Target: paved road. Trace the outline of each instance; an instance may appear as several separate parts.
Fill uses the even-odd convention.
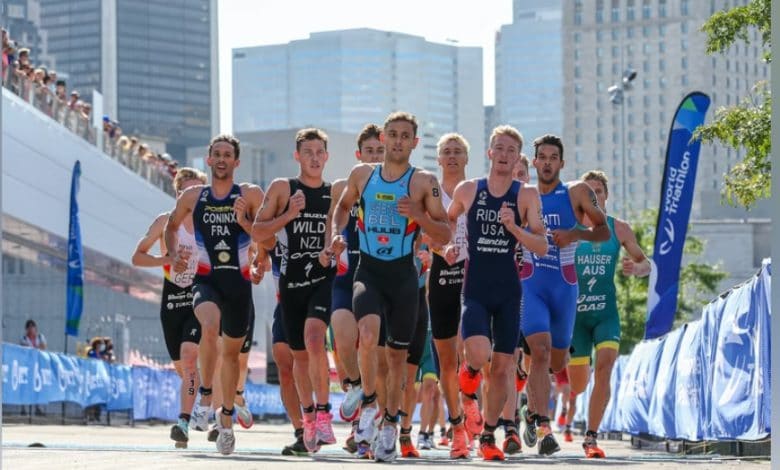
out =
[[[181,469],[209,468],[218,469],[324,470],[377,468],[375,463],[357,460],[336,446],[327,447],[314,456],[305,458],[280,456],[280,448],[291,441],[292,434],[289,425],[262,424],[237,432],[237,452],[230,456],[222,456],[216,453],[214,445],[206,441],[204,433],[193,433],[189,448],[185,450],[174,449],[173,443],[168,440],[168,425],[126,427],[34,425],[4,425],[2,431],[2,468],[16,470],[50,468],[64,469],[79,468],[120,468],[136,470],[152,468]],[[425,451],[421,460],[398,460],[395,465],[410,465],[437,468],[451,466],[461,470],[522,464],[527,465],[553,465],[557,468],[596,469],[629,469],[646,470],[687,468],[710,469],[769,470],[769,461],[749,461],[724,458],[676,458],[667,454],[633,450],[627,441],[602,441],[603,446],[609,458],[601,461],[590,461],[583,458],[578,438],[573,444],[562,443],[562,450],[553,457],[542,458],[532,453],[512,457],[506,462],[485,462],[476,458],[469,461],[450,461],[445,450]],[[337,435],[341,443],[346,436],[347,427],[337,427]],[[40,443],[46,447],[27,447],[33,443]]]

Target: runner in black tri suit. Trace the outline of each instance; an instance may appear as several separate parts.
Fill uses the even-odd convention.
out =
[[[264,206],[258,214],[252,231],[253,239],[264,244],[276,237],[281,248],[281,259],[279,285],[284,330],[294,358],[294,374],[300,402],[303,407],[304,444],[310,452],[316,452],[321,444],[334,444],[336,440],[332,429],[329,399],[329,369],[325,346],[325,336],[330,319],[332,282],[335,272],[331,258],[321,256],[324,247],[331,206],[331,186],[321,178],[327,158],[327,136],[322,130],[310,128],[297,132],[295,158],[301,164],[298,178],[274,180],[269,188]]]
[[[233,180],[233,173],[239,162],[240,149],[238,140],[229,135],[221,135],[212,139],[209,146],[207,161],[212,173],[212,185],[191,187],[180,196],[165,228],[165,243],[176,254],[175,267],[184,257],[178,251],[177,230],[184,219],[192,214],[198,251],[198,264],[193,286],[193,303],[195,314],[201,324],[201,340],[199,350],[201,370],[201,402],[193,413],[193,420],[198,417],[199,428],[205,427],[211,400],[211,387],[217,355],[217,340],[221,330],[222,343],[220,376],[223,401],[216,420],[219,434],[215,443],[219,452],[230,455],[235,449],[235,438],[232,428],[233,407],[239,375],[239,355],[249,328],[252,311],[252,282],[260,282],[266,267],[255,264],[264,262],[265,256],[251,258],[250,245],[251,216],[260,208],[264,195],[259,187],[247,184],[236,185]]]
[[[176,443],[176,447],[187,448],[189,425],[199,383],[197,366],[198,344],[200,337],[200,325],[192,310],[192,295],[191,288],[197,265],[197,255],[188,257],[184,269],[180,266],[175,269],[171,267],[172,258],[164,246],[163,233],[169,214],[165,213],[157,217],[150,227],[146,235],[139,241],[132,259],[133,265],[144,267],[163,267],[164,275],[161,309],[161,320],[165,342],[171,359],[178,374],[181,378],[180,401],[181,406],[178,422],[171,429],[170,436]],[[180,168],[174,179],[174,187],[178,194],[194,185],[206,184],[207,178],[205,174],[193,168]],[[187,217],[178,229],[179,249],[190,253],[197,253],[192,219]],[[160,256],[155,256],[148,253],[156,242],[160,243]]]
[[[376,392],[376,351],[380,329],[380,315],[384,316],[387,338],[386,354],[388,362],[387,397],[383,427],[374,444],[374,456],[377,461],[393,461],[397,455],[397,427],[407,353],[416,325],[418,293],[417,282],[418,275],[413,262],[413,246],[420,229],[424,230],[436,244],[449,242],[450,232],[441,202],[441,191],[435,176],[411,166],[408,158],[418,142],[416,118],[408,113],[396,112],[387,117],[383,128],[382,139],[386,146],[385,162],[380,165],[359,164],[353,169],[334,213],[329,243],[324,253],[338,256],[346,247],[342,233],[354,203],[360,202],[358,225],[360,232],[360,260],[355,276],[353,306],[360,330],[359,356],[364,398],[355,440],[364,444],[373,442]]]
[[[518,341],[521,289],[515,257],[515,247],[519,242],[528,250],[543,255],[547,250],[538,191],[512,179],[512,172],[522,147],[522,138],[518,131],[510,126],[498,126],[492,133],[488,154],[491,164],[489,177],[463,181],[457,187],[447,214],[451,224],[455,224],[459,216],[465,213],[467,217],[468,259],[463,290],[463,312],[461,326],[465,349],[465,362],[458,376],[468,428],[475,428],[471,423],[483,423],[476,400],[476,393],[482,377],[481,369],[489,364],[491,382],[484,400],[484,429],[480,438],[480,450],[485,460],[504,460],[504,454],[495,444],[494,432],[507,396],[506,384],[514,369],[513,355]]]

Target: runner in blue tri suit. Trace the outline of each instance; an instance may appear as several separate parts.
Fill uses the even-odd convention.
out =
[[[548,249],[540,212],[540,202],[536,188],[525,186],[512,178],[512,171],[519,157],[522,146],[522,137],[518,131],[510,126],[499,126],[493,130],[488,155],[492,165],[488,177],[464,181],[457,186],[448,213],[450,223],[454,225],[461,214],[466,213],[468,253],[463,291],[463,309],[461,327],[466,360],[459,374],[467,429],[471,432],[481,431],[480,450],[485,460],[504,460],[504,454],[495,444],[494,432],[502,409],[507,398],[505,385],[514,369],[513,355],[518,339],[521,290],[515,259],[515,246],[520,243],[528,250],[543,256]],[[490,380],[497,385],[489,387],[484,404],[484,421],[476,402],[476,393],[482,378],[481,369],[490,363]]]
[[[407,354],[417,320],[418,276],[413,262],[415,241],[421,228],[437,243],[444,244],[450,240],[450,231],[441,201],[441,190],[434,175],[410,166],[409,159],[412,151],[418,143],[416,118],[409,113],[397,112],[388,116],[383,127],[382,140],[386,147],[385,163],[379,165],[359,164],[352,170],[341,198],[334,211],[330,242],[324,251],[325,255],[338,256],[346,247],[342,232],[346,225],[353,205],[359,201],[358,226],[360,234],[360,261],[354,278],[353,310],[358,321],[360,369],[363,389],[363,403],[355,438],[358,443],[368,444],[373,441],[376,392],[376,352],[380,327],[380,315],[384,316],[386,331],[386,355],[388,362],[387,396],[382,429],[374,444],[374,456],[377,461],[393,461],[397,455],[397,429]]]
[[[531,367],[526,388],[530,401],[524,412],[526,427],[523,437],[528,447],[534,447],[539,436],[539,454],[548,455],[561,450],[552,434],[548,416],[539,413],[546,413],[550,391],[549,369],[556,373],[567,366],[576,310],[578,288],[574,256],[578,240],[605,241],[610,235],[605,216],[599,206],[594,193],[586,183],[579,181],[566,184],[560,181],[560,171],[564,165],[562,140],[556,136],[547,134],[534,140],[535,154],[533,162],[536,169],[544,219],[550,248],[546,256],[541,256],[525,251],[521,277],[524,292],[521,319],[521,328],[532,357]],[[586,214],[592,225],[589,229],[581,225]]]

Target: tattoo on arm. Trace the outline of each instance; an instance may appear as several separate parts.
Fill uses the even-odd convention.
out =
[[[433,187],[432,190],[432,194],[433,196],[438,198],[439,196],[439,189],[437,187]]]

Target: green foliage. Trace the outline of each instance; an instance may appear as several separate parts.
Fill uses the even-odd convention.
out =
[[[709,143],[718,142],[737,150],[745,149],[745,156],[742,162],[734,166],[724,178],[723,197],[729,204],[750,209],[758,200],[771,197],[771,92],[767,83],[759,82],[754,87],[752,93],[737,105],[719,108],[712,123],[701,126],[693,136]],[[747,5],[717,12],[700,28],[707,34],[707,54],[726,52],[737,41],[750,42],[749,32],[755,28],[759,34],[764,51],[761,61],[767,63],[771,62],[771,0],[753,0]]]
[[[648,277],[640,278],[633,276],[625,276],[619,271],[615,277],[617,292],[618,311],[620,311],[622,335],[620,349],[621,354],[630,353],[634,346],[643,339],[644,335],[647,310]],[[680,277],[680,287],[678,295],[678,310],[676,314],[676,323],[680,324],[688,320],[704,305],[716,295],[719,282],[727,275],[719,266],[696,262],[689,262],[682,267]],[[632,227],[640,247],[648,258],[652,256],[658,210],[646,210],[632,221]],[[688,260],[694,259],[703,253],[704,241],[688,233],[683,251]]]

